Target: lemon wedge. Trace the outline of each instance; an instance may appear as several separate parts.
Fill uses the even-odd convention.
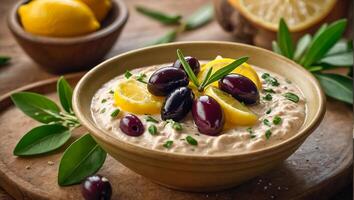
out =
[[[234,59],[226,58],[219,58],[209,62],[203,66],[202,67],[200,72],[197,77],[200,83],[204,78],[209,68],[212,67],[213,69],[213,73],[222,68],[235,61]],[[233,69],[232,73],[237,73],[242,75],[248,78],[254,82],[258,89],[261,90],[262,88],[262,84],[259,78],[257,73],[249,64],[245,63],[244,63],[238,67],[234,70]],[[217,80],[210,85],[218,86]]]
[[[256,115],[245,106],[238,101],[230,95],[224,92],[213,86],[211,86],[206,89],[205,94],[213,98],[219,103],[222,108],[224,112],[226,121],[228,124],[241,125],[245,126],[247,125],[251,125],[255,124],[258,118],[257,115]]]
[[[260,0],[229,0],[230,3],[246,18],[255,24],[265,28],[273,31],[277,31],[279,22],[281,18],[284,18],[288,25],[290,30],[294,32],[298,32],[306,29],[316,24],[326,17],[334,7],[336,0]]]
[[[118,84],[114,93],[114,99],[116,106],[125,111],[130,112],[136,114],[156,114],[160,113],[163,101],[163,97],[157,97],[150,94],[147,88],[146,84],[140,82],[134,79],[130,79],[122,81]]]

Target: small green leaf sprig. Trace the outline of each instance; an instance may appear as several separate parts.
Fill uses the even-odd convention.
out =
[[[347,19],[342,19],[329,24],[325,24],[313,35],[307,34],[299,39],[296,45],[293,44],[292,38],[285,20],[281,19],[279,25],[277,36],[277,41],[272,42],[273,51],[295,61],[309,71],[313,73],[320,83],[325,91],[326,95],[333,98],[349,104],[353,104],[353,80],[352,76],[353,66],[353,41],[347,41],[341,38],[344,32],[347,23]],[[349,68],[348,74],[344,75],[332,73],[328,73],[327,70],[333,69],[344,68]],[[297,99],[290,98],[295,101]]]
[[[71,132],[81,125],[74,113],[72,107],[72,89],[68,82],[62,76],[57,83],[57,91],[62,109],[53,101],[42,95],[30,92],[20,92],[12,94],[11,98],[14,103],[23,113],[37,121],[45,124],[34,128],[24,135],[17,144],[13,152],[14,155],[22,157],[36,156],[49,153],[59,149],[67,143],[71,137]],[[72,143],[64,152],[59,165],[58,178],[58,185],[65,186],[80,183],[84,178],[97,172],[102,166],[106,158],[106,153],[93,139],[90,135],[87,133]]]
[[[156,10],[148,8],[141,6],[136,6],[136,10],[140,13],[165,25],[180,25],[174,29],[169,31],[164,35],[160,38],[148,45],[153,45],[167,43],[175,41],[179,33],[186,31],[194,30],[207,24],[213,19],[214,13],[213,6],[210,4],[206,4],[199,9],[191,15],[184,21],[182,15],[177,14],[173,15],[169,14]]]
[[[214,73],[212,73],[212,67],[208,69],[206,75],[201,83],[200,84],[196,76],[186,60],[181,50],[177,48],[177,54],[178,58],[187,74],[189,78],[195,87],[198,88],[198,91],[202,92],[207,86],[216,81],[222,78],[233,71],[235,69],[242,64],[248,60],[248,57],[242,57],[237,59],[231,63],[224,67],[218,70]]]

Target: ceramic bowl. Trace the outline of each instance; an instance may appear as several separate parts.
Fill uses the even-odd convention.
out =
[[[294,62],[267,50],[252,46],[242,44],[225,42],[184,42],[182,43],[174,43],[144,48],[116,56],[100,64],[91,70],[80,80],[75,89],[73,97],[73,104],[75,113],[84,126],[89,130],[94,138],[104,150],[128,168],[155,182],[170,188],[187,191],[215,191],[235,186],[271,169],[289,157],[319,125],[325,113],[325,97],[317,80],[308,72]],[[242,56],[250,56],[249,63],[277,73],[287,78],[298,85],[306,98],[307,106],[307,115],[304,123],[300,130],[289,139],[271,147],[244,153],[237,153],[230,155],[216,155],[204,156],[170,153],[137,146],[118,139],[111,134],[99,128],[95,123],[91,115],[90,106],[92,98],[97,90],[106,82],[130,69],[158,64],[169,63],[176,61],[176,49],[181,49],[185,55],[192,55],[201,60],[211,60],[217,55],[235,58]]]
[[[77,71],[91,68],[100,62],[102,59],[114,45],[127,21],[128,17],[128,9],[122,0],[112,0],[112,8],[105,19],[101,24],[102,27],[97,31],[81,36],[64,38],[40,36],[29,33],[24,30],[20,21],[17,11],[20,6],[28,2],[27,0],[22,0],[15,5],[9,14],[8,21],[8,26],[17,41],[26,53],[45,70],[54,73],[59,73]]]

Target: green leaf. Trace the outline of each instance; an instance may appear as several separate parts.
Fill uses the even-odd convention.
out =
[[[59,148],[66,143],[69,139],[71,135],[69,129],[61,125],[57,124],[53,124],[49,125],[44,125],[34,128],[24,135],[21,139],[17,144],[14,150],[14,155],[21,156],[28,156],[41,154],[45,153],[50,152]]]
[[[305,35],[298,40],[300,41],[298,41],[294,55],[294,59],[295,61],[299,61],[305,52],[311,42],[312,37],[310,36],[312,35],[307,34]]]
[[[179,49],[177,49],[177,53],[178,59],[179,59],[181,63],[184,68],[185,71],[190,79],[197,88],[199,87],[199,83],[198,80],[193,71],[186,60],[185,59],[185,58],[181,50]]]
[[[147,116],[146,119],[147,123],[148,122],[158,123],[158,120],[155,119],[151,116]]]
[[[156,126],[152,124],[152,126],[151,124],[148,128],[148,132],[152,135],[157,135],[157,127]]]
[[[60,162],[58,176],[58,185],[63,186],[71,185],[79,183],[88,176],[89,176],[97,172],[102,166],[106,158],[106,153],[94,140],[88,133],[80,138],[70,145],[63,155]]]
[[[171,15],[164,13],[160,11],[155,10],[141,6],[137,6],[135,7],[138,12],[144,15],[160,22],[167,25],[172,24],[179,24],[180,21],[182,17],[181,15]]]
[[[353,51],[352,42],[353,42],[352,40],[348,41],[341,39],[343,40],[338,41],[327,53],[326,56],[332,55],[345,53],[351,51]]]
[[[265,136],[267,140],[270,139],[270,138],[272,134],[271,130],[269,129],[265,132]]]
[[[272,48],[273,52],[274,52],[278,54],[282,55],[281,51],[277,42],[276,41],[272,41]]]
[[[298,103],[300,99],[299,99],[298,95],[295,94],[290,92],[288,92],[283,95],[283,96],[289,100],[295,103]]]
[[[324,63],[329,65],[338,66],[353,66],[353,51],[350,52],[339,54],[330,55],[323,58],[318,62],[320,63]]]
[[[190,16],[187,20],[185,26],[186,30],[192,30],[200,27],[208,23],[213,19],[214,13],[213,5],[211,4],[207,4],[199,9]]]
[[[345,76],[337,74],[333,74],[315,73],[316,78],[318,79],[324,90],[327,95],[335,99],[351,104],[353,104],[353,79],[347,76]]]
[[[353,67],[354,66],[350,67],[347,75],[350,77],[353,77]]]
[[[72,93],[73,91],[71,87],[68,82],[63,78],[65,77],[60,77],[57,83],[57,91],[60,101],[61,104],[64,110],[69,113],[73,113],[72,102]]]
[[[186,139],[186,140],[190,145],[197,146],[198,145],[198,141],[196,140],[191,136],[187,136]]]
[[[346,18],[335,22],[331,24],[326,28],[323,30],[320,29],[315,35],[305,54],[299,63],[305,67],[309,67],[310,66],[314,63],[320,60],[333,46],[341,37],[345,29],[347,22]]]
[[[307,70],[311,72],[313,72],[320,71],[324,69],[322,66],[310,66],[310,68],[309,66]]]
[[[173,141],[171,140],[166,141],[163,145],[163,147],[164,147],[168,149],[170,149],[172,147],[173,143]]]
[[[294,48],[292,39],[287,25],[283,18],[281,18],[279,24],[279,30],[277,34],[277,42],[278,44],[282,55],[288,58],[292,59],[294,55]]]
[[[56,103],[44,96],[39,94],[28,92],[20,92],[11,95],[11,98],[15,105],[27,115],[32,118],[40,122],[45,123],[55,122],[62,121],[59,115],[60,110]]]
[[[11,58],[6,56],[0,56],[0,66],[5,65],[11,60]]]
[[[273,124],[278,125],[282,122],[282,118],[279,116],[275,116],[273,119]]]
[[[149,45],[154,45],[167,43],[172,42],[176,39],[177,35],[177,30],[172,30],[168,32],[163,36],[152,43]]]
[[[209,68],[208,69],[208,70],[204,78],[203,77],[203,81],[200,86],[202,88],[204,88],[208,81],[211,75],[213,68],[211,67]]]
[[[228,65],[224,67],[223,67],[217,71],[213,74],[212,74],[207,83],[206,85],[205,83],[205,87],[210,84],[220,79],[226,75],[230,73],[239,66],[248,60],[248,57],[242,57],[238,59],[237,59]]]

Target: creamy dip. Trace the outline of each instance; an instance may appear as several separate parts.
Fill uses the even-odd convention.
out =
[[[260,95],[260,102],[255,105],[247,106],[251,111],[258,115],[258,121],[252,126],[244,127],[240,126],[229,128],[225,128],[219,136],[210,136],[199,133],[197,128],[193,121],[191,114],[188,114],[187,117],[180,122],[183,128],[181,131],[176,131],[171,124],[161,120],[160,115],[150,115],[159,121],[158,123],[149,122],[145,121],[148,115],[136,115],[142,122],[145,128],[145,132],[141,136],[135,137],[129,136],[125,134],[120,130],[119,125],[120,118],[125,114],[122,110],[118,118],[112,118],[111,113],[118,108],[114,105],[113,92],[119,82],[125,79],[123,75],[116,77],[105,84],[97,91],[92,100],[91,109],[93,118],[98,127],[110,133],[120,140],[151,149],[176,153],[207,155],[234,154],[256,150],[271,146],[286,140],[296,134],[304,122],[306,110],[306,104],[303,95],[296,85],[278,74],[253,66],[260,78],[264,73],[268,73],[279,81],[279,86],[272,86],[263,79],[261,79],[263,88],[272,89],[275,91],[270,101],[264,99],[267,93],[263,90],[259,91]],[[132,71],[133,74],[143,73],[147,75],[146,81],[155,70],[167,65],[162,65],[143,68]],[[294,93],[301,99],[296,103],[282,96],[288,92]],[[156,125],[158,133],[157,135],[151,135],[148,131],[148,127],[152,124]],[[188,143],[185,138],[191,136],[198,141],[198,145],[194,146]],[[277,116],[281,117],[281,121],[278,125],[274,125],[272,121]],[[169,140],[174,141],[170,149],[163,146]],[[264,123],[266,119],[271,123]]]

